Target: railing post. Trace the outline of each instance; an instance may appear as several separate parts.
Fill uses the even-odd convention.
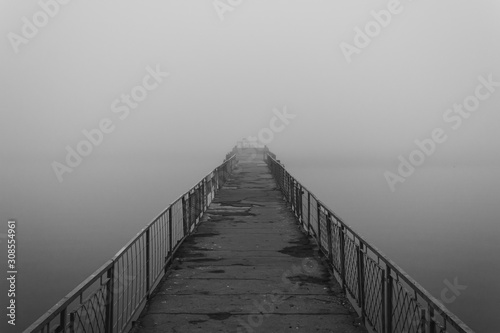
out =
[[[382,331],[380,332],[386,332],[386,302],[385,298],[386,288],[386,284],[384,272],[382,269],[380,272],[381,283],[380,294],[381,308],[380,315],[380,319],[382,327]],[[380,266],[380,261],[379,264]]]
[[[287,201],[288,199],[288,180],[286,171],[283,167],[283,184],[284,192],[286,199]]]
[[[320,251],[322,250],[321,231],[321,220],[320,205],[318,201],[316,199],[317,205],[317,227],[318,231],[317,232],[318,242],[320,250]]]
[[[188,194],[188,205],[187,203],[188,208],[188,212],[187,217],[188,217],[187,222],[188,220],[186,235],[188,235],[189,234],[191,230],[192,220],[193,215],[192,212],[193,208],[192,207],[192,195],[190,191]]]
[[[172,206],[170,206],[168,210],[168,214],[169,226],[168,225],[169,231],[169,253],[171,253],[173,249],[173,222],[172,218],[173,218],[172,210]]]
[[[74,312],[71,312],[70,314],[70,318],[69,329],[70,333],[74,333],[74,326],[75,316]]]
[[[303,194],[304,192],[302,186],[300,186],[299,189],[298,193],[299,203],[299,214],[301,223],[303,224],[304,220],[303,213]]]
[[[183,225],[183,235],[184,237],[187,233],[187,208],[185,196],[182,196],[182,209],[183,215],[182,213]]]
[[[199,221],[198,222],[201,220],[202,206],[202,189],[201,184],[198,184],[197,195],[197,205],[198,207],[197,212],[197,216]]]
[[[66,332],[66,309],[67,308],[63,309],[59,315],[59,322],[60,320],[59,327],[59,332]]]
[[[205,212],[206,206],[207,206],[206,201],[206,193],[205,187],[206,179],[204,178],[201,184],[202,188],[201,195],[202,193],[202,212]]]
[[[275,172],[277,181],[280,188],[282,191],[282,184],[281,171],[282,171],[279,165],[275,162]]]
[[[365,306],[364,283],[365,279],[364,268],[364,245],[360,242],[359,246],[356,246],[357,254],[357,260],[358,282],[358,290],[359,304],[361,311],[361,318],[364,325],[365,321]]]
[[[196,206],[195,211],[196,217],[198,221],[200,219],[201,207],[201,186],[198,184],[197,188],[195,190],[196,195],[195,197],[196,201],[195,206]]]
[[[201,208],[200,207],[200,198],[201,200],[200,193],[200,187],[201,186],[197,185],[194,190],[194,218],[195,216],[193,225],[194,224],[196,224],[198,220],[199,222]]]
[[[219,167],[217,167],[214,171],[214,177],[213,175],[214,185],[215,185],[214,188],[214,196],[217,193],[219,184],[218,180],[219,176]]]
[[[328,256],[330,264],[334,265],[333,264],[333,253],[332,234],[332,225],[331,227],[332,221],[330,212],[328,212],[327,218],[326,221],[327,225],[327,229],[328,249]]]
[[[283,191],[286,199],[288,202],[288,180],[286,172],[286,171],[283,167]]]
[[[195,208],[194,196],[195,194],[193,191],[192,194],[190,189],[190,192],[188,196],[188,226],[187,233],[190,234],[191,227],[193,223],[193,217],[195,216],[194,212]]]
[[[297,218],[301,219],[300,218],[300,214],[299,195],[299,186],[298,182],[294,180],[294,192],[296,211]]]
[[[339,231],[340,253],[340,259],[341,273],[342,287],[344,294],[346,291],[346,280],[345,249],[345,229],[343,225],[342,224]]]
[[[386,285],[386,332],[389,333],[393,333],[392,322],[392,308],[393,286],[393,279],[391,275],[391,268],[386,266],[386,271],[385,269],[386,277],[385,275]]]
[[[311,220],[311,208],[310,210],[311,202],[311,194],[308,190],[308,195],[307,204],[308,202],[307,214],[308,234],[309,236],[310,232],[311,224],[310,218]]]
[[[298,213],[297,196],[297,184],[295,180],[294,180],[292,176],[290,176],[291,180],[292,188],[292,200],[294,207],[294,212],[296,216],[297,217],[298,217]]]
[[[429,303],[428,306],[428,311],[429,315],[428,326],[428,332],[431,333],[436,333],[436,323],[434,319],[434,309]]]
[[[146,276],[146,299],[149,299],[150,295],[150,254],[151,256],[150,249],[150,228],[149,226],[146,230],[146,266],[145,270]]]
[[[115,262],[113,261],[111,266],[107,272],[107,278],[108,280],[107,285],[106,302],[106,306],[105,333],[112,333],[113,329],[113,318],[114,308],[113,310],[114,302],[114,266]]]
[[[301,216],[300,195],[300,187],[298,182],[294,182],[296,183],[295,198],[297,209],[297,217],[298,217],[301,222]]]
[[[417,327],[418,332],[423,333],[425,333],[427,329],[427,322],[426,313],[426,309],[420,309],[420,324],[418,328]]]
[[[287,183],[286,176],[286,172],[284,168],[284,167],[281,166],[282,174],[282,189],[285,196],[286,198],[287,194],[286,185],[287,184],[286,181]]]

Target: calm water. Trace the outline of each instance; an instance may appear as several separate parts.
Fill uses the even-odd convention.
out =
[[[327,162],[316,168],[306,167],[301,160],[284,160],[289,171],[346,221],[403,268],[434,295],[439,298],[445,279],[451,281],[455,278],[468,288],[448,307],[478,332],[497,333],[500,326],[500,285],[497,278],[500,273],[500,222],[500,177],[497,169],[458,168],[448,169],[422,168],[394,193],[390,192],[382,175],[384,170],[376,168],[337,168]],[[45,160],[3,165],[7,170],[0,177],[8,191],[1,191],[0,199],[2,218],[15,217],[19,222],[18,324],[14,330],[3,321],[0,326],[2,332],[20,332],[113,255],[148,222],[159,212],[220,162],[219,158],[207,157],[192,158],[183,156],[170,160],[144,160],[132,163],[132,159],[108,161],[91,161],[81,166],[62,184],[58,183]],[[2,281],[1,290],[6,290],[6,283]]]
[[[477,332],[498,333],[500,325],[500,284],[498,278],[500,270],[500,171],[495,168],[422,168],[397,189],[395,193],[391,193],[383,176],[384,169],[372,168],[337,168],[330,166],[315,168],[300,167],[301,161],[291,161],[285,163],[290,172],[349,224],[400,266],[438,299],[445,285],[443,281],[458,279],[458,284],[468,286],[455,301],[445,305]]]

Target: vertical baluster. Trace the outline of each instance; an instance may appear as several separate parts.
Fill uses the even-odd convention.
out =
[[[107,277],[108,281],[107,282],[106,302],[106,306],[105,333],[111,333],[113,330],[113,318],[114,308],[113,310],[114,302],[114,260],[111,266],[107,272]]]
[[[195,207],[194,212],[195,218],[194,220],[195,224],[199,221],[200,215],[200,185],[198,184],[195,188],[195,192],[194,190],[195,195],[194,197],[195,203]]]
[[[149,226],[146,230],[146,245],[145,243],[146,251],[146,266],[145,270],[146,276],[146,298],[149,299],[150,295],[150,244],[150,229]],[[128,272],[128,267],[127,270]]]
[[[287,175],[285,170],[283,168],[283,178],[284,176],[283,183],[283,192],[286,199],[288,202],[288,189],[287,191],[288,184],[288,180]]]
[[[172,253],[173,247],[173,230],[172,211],[172,206],[170,206],[168,210],[168,230],[169,236],[168,234],[169,244],[169,251],[166,259],[167,259],[173,255]],[[167,273],[168,267],[166,266],[165,265],[164,272]]]
[[[283,167],[281,166],[280,165],[281,177],[281,188],[284,195],[286,196],[286,190],[285,175],[285,171]]]
[[[214,197],[215,195],[218,191],[219,184],[218,182],[219,172],[219,168],[217,167],[214,171],[215,186],[214,187]]]
[[[300,199],[301,195],[300,182],[299,184],[296,180],[296,193],[297,211],[299,220],[302,224],[302,218],[301,209],[302,211],[301,202],[300,204],[301,200]]]
[[[70,318],[69,329],[70,333],[74,333],[75,332],[74,327],[75,317],[75,313],[73,312],[70,313]],[[42,329],[42,332],[44,332],[44,329]],[[48,333],[48,330],[47,331]]]
[[[284,188],[284,171],[282,167],[280,166],[278,166],[279,174],[280,178],[280,182],[279,184],[282,192],[285,193]]]
[[[322,249],[321,232],[321,219],[320,204],[318,200],[316,200],[317,204],[317,232],[318,244],[321,252]]]
[[[330,212],[328,212],[327,219],[326,219],[328,246],[328,257],[330,264],[333,264],[333,251],[332,232],[332,228],[331,223],[332,225],[332,220]]]
[[[304,192],[302,186],[300,186],[299,193],[299,206],[300,216],[300,220],[304,225],[303,207],[303,196]]]
[[[294,212],[296,217],[298,217],[298,207],[297,200],[298,202],[297,191],[298,184],[292,176],[291,175],[292,183],[292,188],[293,196],[292,200],[294,205]]]
[[[204,178],[202,182],[202,208],[203,206],[202,211],[205,212],[207,206],[206,187],[206,178]]]
[[[425,333],[427,329],[427,322],[426,313],[426,309],[420,309],[420,325],[417,329],[418,332],[421,333]]]
[[[428,323],[428,332],[431,333],[435,333],[437,332],[436,328],[436,324],[434,314],[434,309],[429,303],[428,305],[429,318]]]
[[[60,331],[65,332],[66,332],[66,308],[63,308],[59,315],[59,327]]]
[[[198,184],[198,217],[201,221],[201,213],[203,213],[203,184],[204,183],[200,182]]]
[[[361,318],[364,325],[365,319],[365,306],[364,283],[365,279],[364,274],[364,245],[360,242],[359,246],[356,246],[357,257],[358,287],[358,298],[359,305],[361,309]]]
[[[393,279],[391,275],[391,269],[390,267],[386,267],[386,300],[386,332],[389,333],[393,333],[392,324],[392,313],[393,283]]]
[[[193,216],[192,211],[192,196],[193,198],[191,191],[189,191],[188,196],[188,212],[187,216],[188,220],[187,229],[186,235],[189,235],[191,231],[192,219]]]
[[[308,235],[310,234],[311,224],[311,208],[310,210],[311,202],[311,194],[308,190],[307,208],[307,231]]]
[[[379,271],[381,281],[380,296],[381,306],[380,319],[382,327],[382,332],[386,332],[386,302],[385,298],[386,286],[386,282],[383,270]],[[380,258],[378,258],[378,264],[380,267]]]
[[[184,237],[187,233],[187,208],[185,196],[182,196],[182,208],[183,230],[183,235]]]
[[[345,252],[345,230],[344,225],[341,225],[339,232],[340,251],[340,259],[342,287],[344,294],[346,291],[346,272],[345,257],[346,259]]]

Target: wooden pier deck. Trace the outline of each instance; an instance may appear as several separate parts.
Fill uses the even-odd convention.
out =
[[[315,246],[301,230],[264,162],[254,157],[238,155],[238,165],[230,179],[219,192],[205,214],[196,232],[183,243],[167,276],[150,299],[145,310],[132,329],[133,333],[179,332],[319,332],[366,332],[344,295],[340,287],[322,263]]]

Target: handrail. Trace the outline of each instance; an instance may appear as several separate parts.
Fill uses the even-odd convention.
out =
[[[87,278],[27,328],[24,332],[48,333],[57,332],[94,332],[119,333],[128,331],[134,319],[138,317],[149,297],[167,270],[168,266],[182,242],[193,232],[214,196],[229,177],[236,163],[235,147],[226,157],[223,163],[219,165],[186,192],[170,204],[156,217],[143,228],[108,261]]]
[[[273,176],[302,227],[312,236],[325,256],[337,279],[360,315],[365,325],[375,332],[428,332],[432,333],[443,332],[449,332],[450,326],[458,333],[475,333],[471,329],[411,277],[400,267],[374,246],[365,240],[295,178],[288,173],[284,166],[276,159],[274,154],[268,152],[266,160]]]

